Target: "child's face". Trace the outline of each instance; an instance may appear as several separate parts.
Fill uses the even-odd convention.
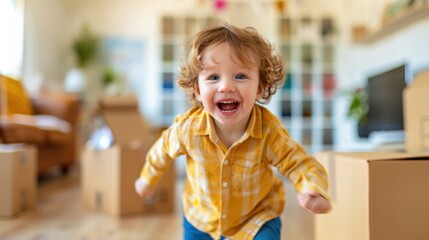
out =
[[[206,50],[203,56],[202,61],[204,68],[199,74],[198,79],[198,87],[194,90],[197,100],[201,102],[203,106],[214,119],[217,124],[241,127],[245,127],[247,123],[256,100],[260,99],[262,95],[261,91],[258,91],[259,87],[259,71],[257,63],[257,59],[253,57],[255,63],[250,69],[242,65],[231,51],[228,43],[223,43],[217,46],[213,47]]]

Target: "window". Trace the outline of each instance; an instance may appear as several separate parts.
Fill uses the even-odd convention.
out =
[[[0,72],[5,74],[18,75],[18,76],[22,75],[23,40],[24,12],[24,0],[0,0],[0,68]]]

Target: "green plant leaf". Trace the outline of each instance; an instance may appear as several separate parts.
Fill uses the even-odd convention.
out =
[[[79,34],[73,43],[72,48],[75,54],[76,59],[79,67],[85,68],[90,62],[94,60],[99,50],[101,42],[101,38],[92,32],[88,26],[84,25],[81,30]]]
[[[360,88],[358,88],[351,91],[350,92],[350,102],[347,113],[347,116],[351,118],[356,119],[359,123],[363,123],[366,122],[368,110],[368,106],[366,100],[367,100],[367,96],[365,92]]]

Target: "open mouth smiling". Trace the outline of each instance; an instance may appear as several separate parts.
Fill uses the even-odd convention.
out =
[[[216,103],[219,109],[223,112],[232,112],[236,110],[239,106],[240,103],[237,101],[221,101]]]

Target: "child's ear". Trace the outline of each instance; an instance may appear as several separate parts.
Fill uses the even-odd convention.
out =
[[[265,91],[264,87],[261,85],[260,85],[258,89],[257,96],[256,94],[256,99],[257,101],[261,99],[262,99],[263,96]]]
[[[198,85],[199,84],[195,84],[193,87],[193,92],[197,101],[201,102],[201,98],[200,91]]]

